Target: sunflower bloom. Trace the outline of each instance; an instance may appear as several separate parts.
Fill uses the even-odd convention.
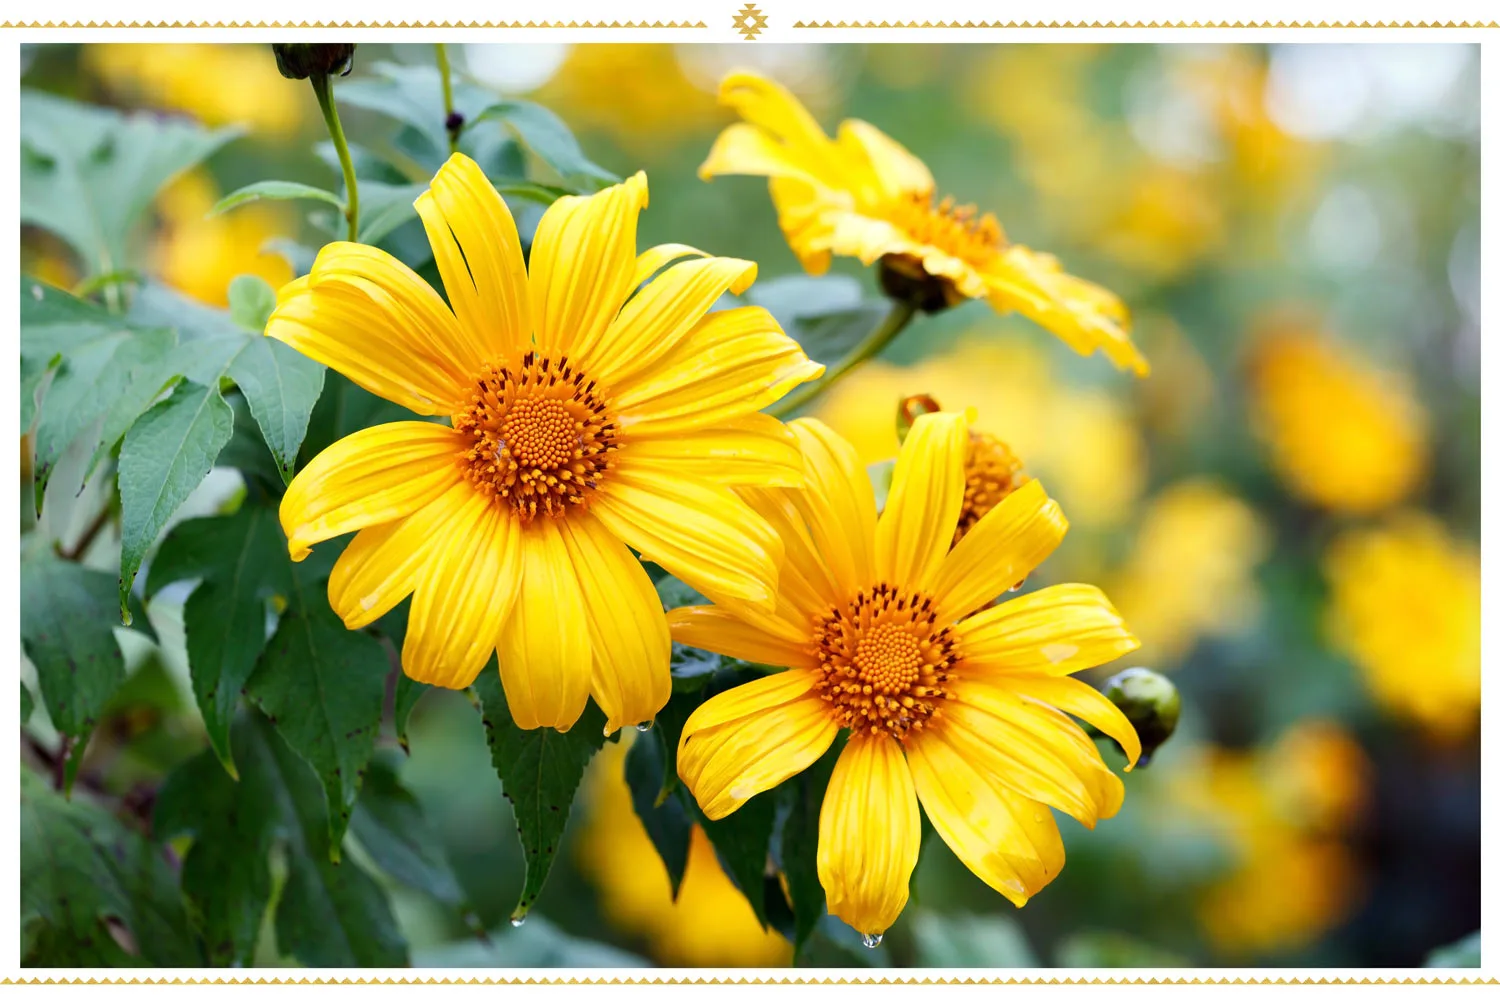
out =
[[[570,728],[593,694],[613,728],[649,720],[670,695],[669,635],[656,590],[629,546],[701,591],[767,605],[773,600],[781,539],[730,485],[800,486],[802,461],[788,430],[758,409],[821,371],[761,308],[708,311],[724,291],[742,292],[755,278],[753,262],[711,256],[662,267],[697,250],[668,244],[635,255],[637,216],[648,200],[644,173],[590,197],[562,197],[544,214],[525,264],[513,218],[475,162],[455,154],[416,202],[452,307],[400,261],[366,244],[332,243],[321,251],[310,274],[285,286],[265,332],[420,416],[448,419],[390,423],[352,434],[316,456],[294,479],[279,508],[291,556],[300,561],[315,543],[358,530],[328,581],[331,605],[351,629],[370,623],[413,594],[402,667],[414,680],[451,688],[467,687],[496,650],[511,715],[522,728]]]
[[[926,166],[895,141],[865,121],[846,120],[831,140],[804,107],[780,85],[747,71],[731,74],[721,82],[720,100],[745,119],[724,129],[698,172],[703,179],[729,174],[768,176],[783,233],[809,274],[825,273],[833,255],[857,257],[866,265],[881,261],[887,279],[941,290],[939,305],[984,298],[1001,314],[1017,311],[1051,331],[1084,356],[1100,348],[1118,366],[1144,376],[1150,368],[1129,337],[1129,313],[1114,293],[1064,272],[1056,258],[1008,241],[993,215],[954,205],[952,199],[935,200],[935,183]]]
[[[677,770],[708,818],[719,819],[812,764],[848,729],[822,805],[817,866],[831,912],[870,937],[884,933],[906,904],[920,842],[919,800],[934,828],[972,872],[1019,906],[1053,879],[1064,864],[1063,846],[1050,807],[1091,826],[1119,810],[1124,786],[1069,714],[1082,718],[1121,743],[1132,767],[1141,750],[1136,732],[1112,702],[1069,674],[1116,659],[1139,645],[1100,590],[1084,585],[1059,585],[992,606],[992,601],[1028,575],[1062,541],[1067,521],[1036,480],[1026,483],[982,517],[950,551],[964,501],[968,424],[961,413],[936,412],[917,418],[897,460],[885,509],[877,518],[871,484],[852,447],[815,419],[790,423],[807,462],[805,490],[749,490],[749,499],[779,531],[785,550],[778,602],[772,607],[729,598],[668,613],[674,640],[785,670],[718,695],[696,710],[684,726]]]

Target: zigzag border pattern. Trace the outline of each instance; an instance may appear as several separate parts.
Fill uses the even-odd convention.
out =
[[[444,22],[376,22],[356,21],[334,22],[228,22],[168,21],[146,22],[122,21],[55,22],[51,21],[11,22],[0,22],[0,28],[153,28],[241,28],[286,29],[296,28],[337,29],[400,28],[413,29],[497,28],[516,29],[705,29],[709,26],[704,22],[588,21],[549,21],[501,22],[479,21]]]
[[[1319,22],[1303,21],[1283,22],[1160,22],[1072,21],[1063,22],[987,21],[857,21],[853,22],[843,21],[796,21],[791,27],[803,29],[1059,29],[1096,28],[1120,29],[1181,28],[1215,28],[1264,29],[1272,28],[1327,29],[1368,28],[1479,29],[1500,27],[1500,22]]]

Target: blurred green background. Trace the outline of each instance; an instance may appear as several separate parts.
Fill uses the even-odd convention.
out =
[[[1460,45],[774,46],[450,45],[457,69],[482,88],[541,101],[574,127],[591,159],[622,174],[644,168],[652,186],[640,243],[679,242],[758,261],[762,280],[798,272],[760,179],[695,177],[716,132],[732,119],[712,95],[725,70],[751,65],[791,88],[829,131],[846,116],[869,120],[927,162],[942,191],[995,213],[1011,239],[1059,256],[1069,271],[1108,286],[1128,303],[1153,375],[1135,382],[1098,357],[1080,358],[1039,328],[973,303],[913,324],[887,354],[830,391],[816,410],[873,462],[895,454],[897,401],[918,392],[976,412],[977,426],[1007,441],[1062,503],[1074,530],[1034,583],[1099,583],[1146,644],[1134,660],[1169,672],[1184,694],[1182,728],[1151,765],[1128,776],[1124,811],[1091,833],[1063,820],[1069,867],[1021,912],[980,884],[935,839],[923,856],[908,909],[877,952],[835,932],[811,962],[938,966],[1411,966],[1479,929],[1479,64],[1477,47]],[[246,125],[250,132],[159,198],[149,250],[137,267],[203,301],[222,306],[231,277],[253,272],[278,285],[295,274],[278,240],[327,241],[298,205],[260,203],[211,219],[204,215],[221,194],[268,176],[336,187],[338,173],[312,148],[326,138],[310,87],[281,79],[265,45],[26,46],[22,84],[93,102]],[[700,839],[678,905],[624,791],[620,745],[596,760],[534,921],[481,943],[457,914],[397,885],[394,902],[418,965],[774,965],[790,957],[784,940],[763,933]],[[435,691],[418,706],[402,777],[419,796],[481,924],[503,927],[524,869],[478,722],[461,695]],[[110,728],[134,744],[128,776],[146,777],[199,746],[183,670],[164,634],[165,660],[141,668]],[[82,275],[59,242],[23,230],[23,269],[65,288]],[[356,77],[381,60],[431,65],[432,46],[359,46]],[[354,143],[391,143],[390,120],[349,106],[343,120]],[[841,259],[828,279],[877,295],[872,273]]]

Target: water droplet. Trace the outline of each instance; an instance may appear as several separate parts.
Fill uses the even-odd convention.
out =
[[[654,726],[654,720],[648,720],[635,726],[636,730],[643,733],[651,731]]]
[[[42,301],[44,297],[44,292],[40,284],[33,284],[31,291],[34,300],[38,301]]]
[[[1012,593],[1020,590],[1026,582],[1027,577],[1023,577],[1008,589],[1008,593]]]
[[[877,948],[883,940],[883,934],[863,934],[863,944],[866,948],[871,949]]]
[[[526,915],[524,914],[510,916],[509,922],[512,927],[520,927],[526,922]]]

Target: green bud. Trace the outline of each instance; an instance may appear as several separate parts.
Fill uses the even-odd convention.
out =
[[[305,79],[315,76],[326,76],[336,74],[346,77],[352,69],[352,59],[356,44],[272,44],[279,71],[284,77],[290,79]]]
[[[1142,752],[1137,766],[1147,766],[1155,752],[1172,734],[1180,717],[1181,699],[1175,685],[1163,675],[1144,667],[1132,667],[1118,673],[1107,682],[1103,690],[1107,698],[1116,705],[1135,729],[1141,742]]]

